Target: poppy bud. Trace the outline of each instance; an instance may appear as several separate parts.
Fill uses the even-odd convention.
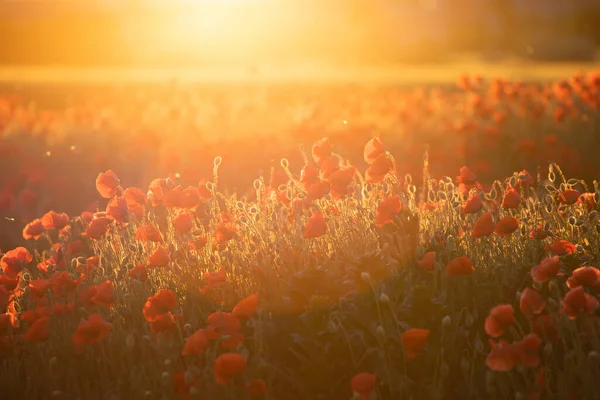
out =
[[[126,339],[125,342],[126,346],[129,348],[133,348],[135,345],[135,340],[133,334],[129,334]]]
[[[447,327],[451,325],[452,321],[450,316],[448,315],[442,319],[442,325],[443,327]]]
[[[192,372],[188,371],[186,371],[184,375],[184,380],[186,384],[189,384],[193,382],[193,376]]]
[[[166,359],[164,362],[165,367],[167,367],[167,368],[171,365],[171,361],[170,359]]]
[[[464,374],[468,374],[470,370],[471,366],[470,362],[465,358],[463,356],[460,363],[462,371],[463,369]]]
[[[478,352],[480,353],[484,351],[484,347],[483,343],[479,337],[479,335],[477,335],[476,340],[474,344],[474,349]]]
[[[516,392],[515,395],[515,400],[526,400],[528,397],[524,394],[520,392]]]
[[[549,358],[554,356],[553,351],[553,347],[551,343],[549,342],[547,342],[543,348],[544,359],[545,358]]]
[[[390,301],[389,297],[386,294],[382,293],[379,298],[379,300],[381,303],[388,304]]]
[[[189,392],[190,396],[197,396],[199,393],[198,389],[194,386],[192,386],[189,388]]]
[[[378,336],[382,341],[385,340],[386,335],[385,330],[381,325],[379,325],[376,331]]]
[[[595,210],[591,212],[588,215],[591,220],[596,218],[597,214],[597,211]]]
[[[187,335],[191,335],[194,331],[192,326],[190,326],[192,325],[188,323],[184,325],[184,331],[185,331]]]
[[[63,396],[64,393],[58,390],[56,390],[52,392],[52,396],[55,397],[59,397]]]
[[[519,303],[522,295],[522,292],[521,291],[517,291],[516,294],[516,302]]]
[[[597,363],[600,357],[600,355],[597,351],[593,350],[588,353],[588,358],[591,362],[596,363]]]
[[[161,374],[161,378],[164,385],[168,385],[171,384],[171,376],[169,372],[165,371]]]
[[[77,265],[78,260],[77,259],[73,259],[72,258],[71,263],[72,268],[76,268],[78,264]]]
[[[370,282],[371,281],[371,277],[369,273],[367,272],[362,272],[361,275],[362,280],[366,282]]]
[[[51,368],[55,366],[57,363],[57,359],[56,357],[52,357],[49,361],[49,365]]]
[[[146,398],[152,398],[153,396],[151,391],[145,391],[144,396]]]
[[[137,248],[136,244],[132,243],[129,243],[128,248],[130,251],[134,252],[138,249]]]
[[[465,322],[467,326],[467,327],[471,327],[473,325],[474,321],[474,319],[472,315],[471,314],[467,314],[466,319],[465,317]]]

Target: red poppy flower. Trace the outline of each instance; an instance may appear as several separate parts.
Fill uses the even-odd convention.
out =
[[[417,265],[421,267],[424,270],[428,272],[434,272],[435,268],[435,259],[436,253],[432,251],[426,253],[420,261],[417,261]]]
[[[178,306],[178,302],[174,292],[171,290],[160,290],[159,292],[152,296],[148,298],[143,308],[143,315],[147,322],[153,322],[158,316],[158,315],[166,313],[173,310]]]
[[[512,233],[516,231],[519,227],[519,220],[513,217],[509,216],[505,216],[497,223],[495,228],[495,232],[498,236],[503,237]]]
[[[183,319],[181,314],[173,314],[170,312],[160,314],[152,321],[150,326],[152,332],[155,336],[162,332],[168,332],[175,333],[179,330],[183,330]]]
[[[144,205],[146,202],[146,195],[139,188],[133,187],[125,189],[123,195],[127,203],[128,207],[139,204]]]
[[[88,319],[80,322],[75,333],[72,336],[72,340],[75,346],[79,348],[80,347],[87,344],[95,344],[104,338],[112,328],[112,325],[107,322],[100,314],[92,314]]]
[[[122,196],[115,196],[110,199],[107,205],[106,209],[106,213],[108,217],[118,222],[123,223],[127,222],[128,220],[129,207],[128,207],[126,199]]]
[[[50,316],[45,316],[35,320],[29,328],[24,336],[24,340],[29,341],[40,342],[48,340],[50,335]]]
[[[319,237],[325,234],[327,226],[323,215],[321,211],[315,211],[309,219],[305,227],[304,234],[304,238],[307,239]]]
[[[379,203],[376,209],[375,218],[375,224],[380,227],[388,223],[392,222],[393,218],[401,211],[402,207],[402,202],[399,196],[392,196],[384,199]]]
[[[147,266],[150,268],[165,267],[169,264],[170,260],[170,256],[168,251],[164,246],[159,246],[151,253],[148,259]]]
[[[514,188],[508,188],[505,193],[501,206],[503,208],[512,209],[516,209],[521,204],[522,200],[522,199],[518,191]]]
[[[52,210],[51,210],[42,217],[41,219],[44,229],[48,230],[52,230],[54,229],[59,230],[63,228],[69,224],[70,220],[68,215],[64,213],[59,214]]]
[[[111,170],[109,170],[104,173],[100,173],[96,179],[96,187],[101,196],[108,199],[116,195],[120,182],[118,176]]]
[[[465,256],[460,256],[450,261],[446,266],[446,274],[451,277],[463,276],[472,274],[474,270],[474,266],[469,258]]]
[[[106,233],[110,224],[111,224],[111,220],[106,217],[95,217],[88,225],[84,234],[83,235],[91,239],[97,240],[103,237]]]
[[[575,204],[578,200],[580,196],[580,192],[574,189],[566,189],[564,190],[558,194],[558,201],[563,204],[569,204],[567,205]]]
[[[533,229],[532,229],[529,235],[530,238],[533,239],[539,240],[543,240],[547,237],[546,231],[543,226],[539,226]]]
[[[577,246],[567,240],[557,240],[550,245],[545,247],[545,249],[550,251],[554,255],[561,256],[574,253],[577,251]]]
[[[548,257],[542,260],[539,265],[536,266],[531,269],[531,275],[534,281],[542,283],[545,282],[554,277],[557,276],[560,270],[560,260],[558,256]]]
[[[492,213],[486,212],[480,216],[473,226],[472,237],[475,238],[485,237],[490,235],[494,232],[496,225],[493,220]]]
[[[573,270],[571,277],[569,277],[566,283],[569,288],[574,288],[583,285],[594,287],[597,287],[599,283],[600,272],[597,268],[591,267],[581,267]]]
[[[523,313],[530,318],[541,313],[544,309],[546,305],[546,302],[542,296],[538,292],[531,288],[527,287],[523,291],[520,297],[520,308]]]
[[[178,233],[186,233],[190,231],[193,227],[193,219],[192,215],[188,212],[181,209],[173,220],[174,229]]]
[[[411,328],[405,331],[402,335],[401,339],[402,345],[406,353],[407,358],[414,358],[423,351],[427,343],[427,341],[430,331],[426,329]]]
[[[32,239],[38,240],[45,231],[43,224],[41,219],[35,219],[26,225],[22,231],[22,235],[25,240]]]
[[[456,182],[468,185],[475,184],[477,177],[468,167],[464,166],[460,168],[459,173],[461,174],[456,178]]]
[[[135,235],[135,239],[141,241],[147,241],[159,243],[163,243],[163,239],[158,229],[152,224],[144,225],[138,228]]]
[[[200,203],[201,199],[200,194],[197,188],[192,186],[189,186],[183,190],[180,195],[181,207],[190,209],[196,207]]]
[[[509,371],[518,363],[518,350],[515,345],[503,340],[497,343],[492,340],[490,340],[491,349],[486,360],[486,364],[491,370],[503,372]]]
[[[251,294],[251,295],[239,301],[233,309],[232,314],[241,319],[248,319],[252,317],[257,311],[259,300],[258,294]]]
[[[315,168],[311,166],[307,165],[305,165],[301,171],[300,177],[300,181],[304,187],[306,189],[307,189],[318,181],[318,170]]]
[[[113,287],[111,281],[107,280],[95,286],[95,291],[94,295],[90,299],[92,303],[103,306],[108,308],[112,307],[115,301]]]
[[[251,396],[263,396],[267,394],[267,386],[265,382],[263,380],[259,379],[254,379],[246,388],[248,392]]]
[[[237,332],[238,332],[241,326],[238,317],[232,313],[222,312],[218,311],[211,314],[207,317],[207,321],[209,325],[205,330],[206,337],[210,339],[215,339],[220,337],[223,335],[232,335]]]
[[[129,276],[133,279],[140,280],[138,281],[143,281],[147,280],[148,276],[148,272],[147,268],[145,264],[139,264],[133,268],[129,271]]]
[[[371,393],[375,390],[377,383],[376,375],[371,373],[363,372],[354,375],[350,383],[351,390],[362,399],[366,400],[370,398]]]
[[[17,248],[7,251],[0,260],[0,265],[4,274],[8,277],[17,277],[22,271],[25,266],[33,260],[33,256],[28,250],[23,247],[17,247]]]
[[[216,230],[214,234],[214,238],[217,243],[223,244],[234,238],[237,231],[236,227],[232,223],[228,222],[221,222]]]
[[[595,193],[583,193],[578,199],[576,203],[582,205],[589,213],[597,208],[597,204],[595,198]]]
[[[540,352],[541,340],[536,334],[532,333],[527,335],[520,341],[515,344],[518,356],[518,363],[527,367],[535,367],[539,365],[541,361],[540,358]]]
[[[377,136],[368,141],[364,148],[363,154],[365,162],[370,165],[374,163],[375,161],[380,155],[385,153],[382,141]]]
[[[483,206],[483,202],[480,196],[476,193],[472,193],[468,198],[465,204],[462,209],[462,213],[465,214],[469,214],[476,213],[481,210]]]
[[[326,137],[319,140],[313,144],[312,149],[312,155],[315,162],[319,164],[326,158],[330,156],[333,148],[333,146]]]
[[[493,307],[485,321],[485,329],[487,334],[492,337],[497,338],[503,335],[510,325],[514,324],[516,321],[512,305],[506,304],[500,305]]]
[[[208,347],[209,343],[203,330],[199,329],[194,333],[187,339],[182,352],[182,355],[201,355],[205,353]]]
[[[597,298],[585,292],[584,288],[583,286],[579,286],[572,289],[571,288],[564,297],[562,302],[563,306],[562,312],[572,319],[574,319],[581,313],[585,312],[591,314],[600,307],[600,304]]]
[[[218,384],[225,385],[231,380],[242,373],[245,369],[247,364],[246,359],[239,354],[235,353],[225,353],[216,358],[214,365],[214,369],[215,379]]]

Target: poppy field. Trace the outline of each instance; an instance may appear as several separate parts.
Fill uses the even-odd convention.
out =
[[[346,86],[158,88],[85,95],[68,105],[39,105],[8,92],[0,97],[0,380],[1,398],[14,399],[460,399],[596,399],[600,373],[600,189],[598,179],[600,75],[588,73],[550,82],[524,82],[465,75],[450,87]]]

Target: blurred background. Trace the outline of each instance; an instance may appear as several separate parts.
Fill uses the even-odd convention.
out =
[[[324,62],[360,65],[403,62],[436,63],[453,60],[467,54],[492,62],[513,58],[541,61],[590,61],[595,59],[600,38],[600,0],[302,0],[0,0],[0,65],[132,66],[149,65],[158,67],[185,66],[191,67],[226,64],[252,65],[261,62],[291,62],[317,60]]]

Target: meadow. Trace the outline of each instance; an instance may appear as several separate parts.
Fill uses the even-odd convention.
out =
[[[6,88],[0,98],[0,309],[0,385],[3,399],[62,399],[596,399],[600,375],[599,262],[600,240],[598,176],[600,75],[589,71],[546,81],[517,80],[476,74],[462,75],[444,85],[369,84],[181,84],[73,87],[67,99],[51,86]]]

